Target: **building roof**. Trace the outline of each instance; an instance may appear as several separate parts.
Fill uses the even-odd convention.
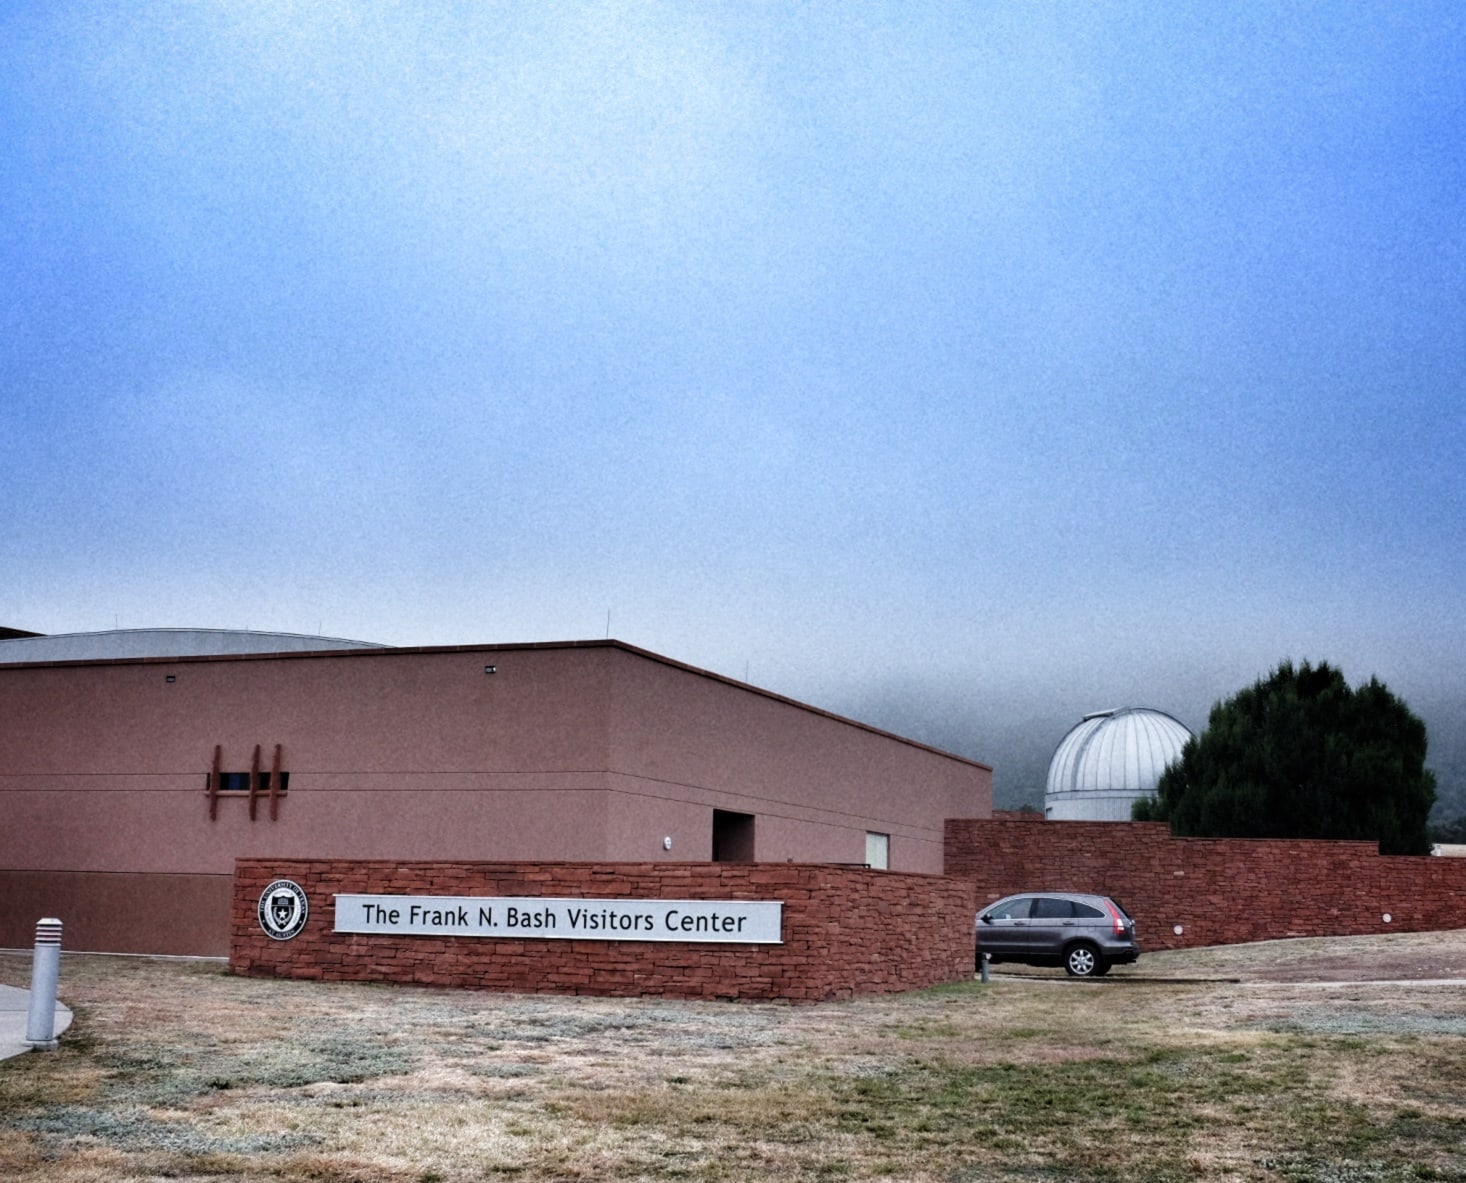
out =
[[[386,648],[378,643],[301,634],[240,630],[167,628],[163,629],[121,629],[96,632],[44,635],[35,634],[0,638],[0,664],[57,661],[82,661],[135,658],[158,658],[259,653],[304,652],[347,649]]]

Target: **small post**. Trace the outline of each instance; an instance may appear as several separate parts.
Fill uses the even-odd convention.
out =
[[[209,817],[211,821],[216,820],[217,816],[218,795],[220,787],[222,752],[222,745],[216,745],[213,757],[212,770],[207,779],[207,788],[209,804]]]
[[[261,745],[255,744],[250,773],[249,790],[249,817],[252,822],[256,819],[256,804],[259,793],[259,787],[261,756]]]
[[[278,821],[278,811],[280,796],[282,773],[282,745],[277,743],[274,748],[270,780],[269,800],[270,808],[270,821]]]
[[[989,956],[986,952],[980,955],[980,979],[982,983],[989,983],[990,979],[989,972]]]
[[[55,1020],[60,951],[63,925],[59,919],[47,918],[37,921],[28,1014],[26,1040],[34,1050],[57,1050],[59,1043],[55,1036]]]

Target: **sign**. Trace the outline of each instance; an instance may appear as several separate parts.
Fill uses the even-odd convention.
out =
[[[264,932],[272,939],[281,941],[293,939],[303,929],[309,914],[308,902],[304,890],[293,881],[282,879],[270,883],[261,894],[257,909],[257,917]]]
[[[344,933],[412,935],[777,944],[782,943],[782,901],[745,901],[550,898],[546,897],[463,897],[339,894],[335,896],[335,932]]]

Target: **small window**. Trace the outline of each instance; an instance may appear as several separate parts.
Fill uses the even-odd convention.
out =
[[[991,920],[1013,920],[1029,918],[1031,906],[1034,902],[1033,897],[1020,897],[997,906],[985,914],[985,918]]]
[[[1074,900],[1073,905],[1074,915],[1079,918],[1094,919],[1101,919],[1105,918],[1105,913],[1099,909],[1089,905]]]
[[[242,772],[220,772],[218,787],[220,793],[238,793],[245,794],[249,793],[251,774],[247,771]],[[268,771],[263,771],[258,774],[258,793],[268,795],[271,786],[272,774]],[[284,794],[288,788],[289,772],[281,771],[279,793]]]
[[[754,862],[755,819],[753,815],[719,810],[713,810],[712,855],[714,862]]]
[[[873,832],[867,832],[865,861],[867,866],[874,869],[889,869],[889,856],[890,836],[886,834]]]

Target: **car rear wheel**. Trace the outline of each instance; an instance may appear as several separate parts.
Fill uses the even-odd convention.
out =
[[[1095,947],[1087,943],[1077,943],[1066,950],[1064,957],[1064,967],[1069,976],[1082,977],[1098,976],[1104,971],[1099,968],[1103,963]]]

